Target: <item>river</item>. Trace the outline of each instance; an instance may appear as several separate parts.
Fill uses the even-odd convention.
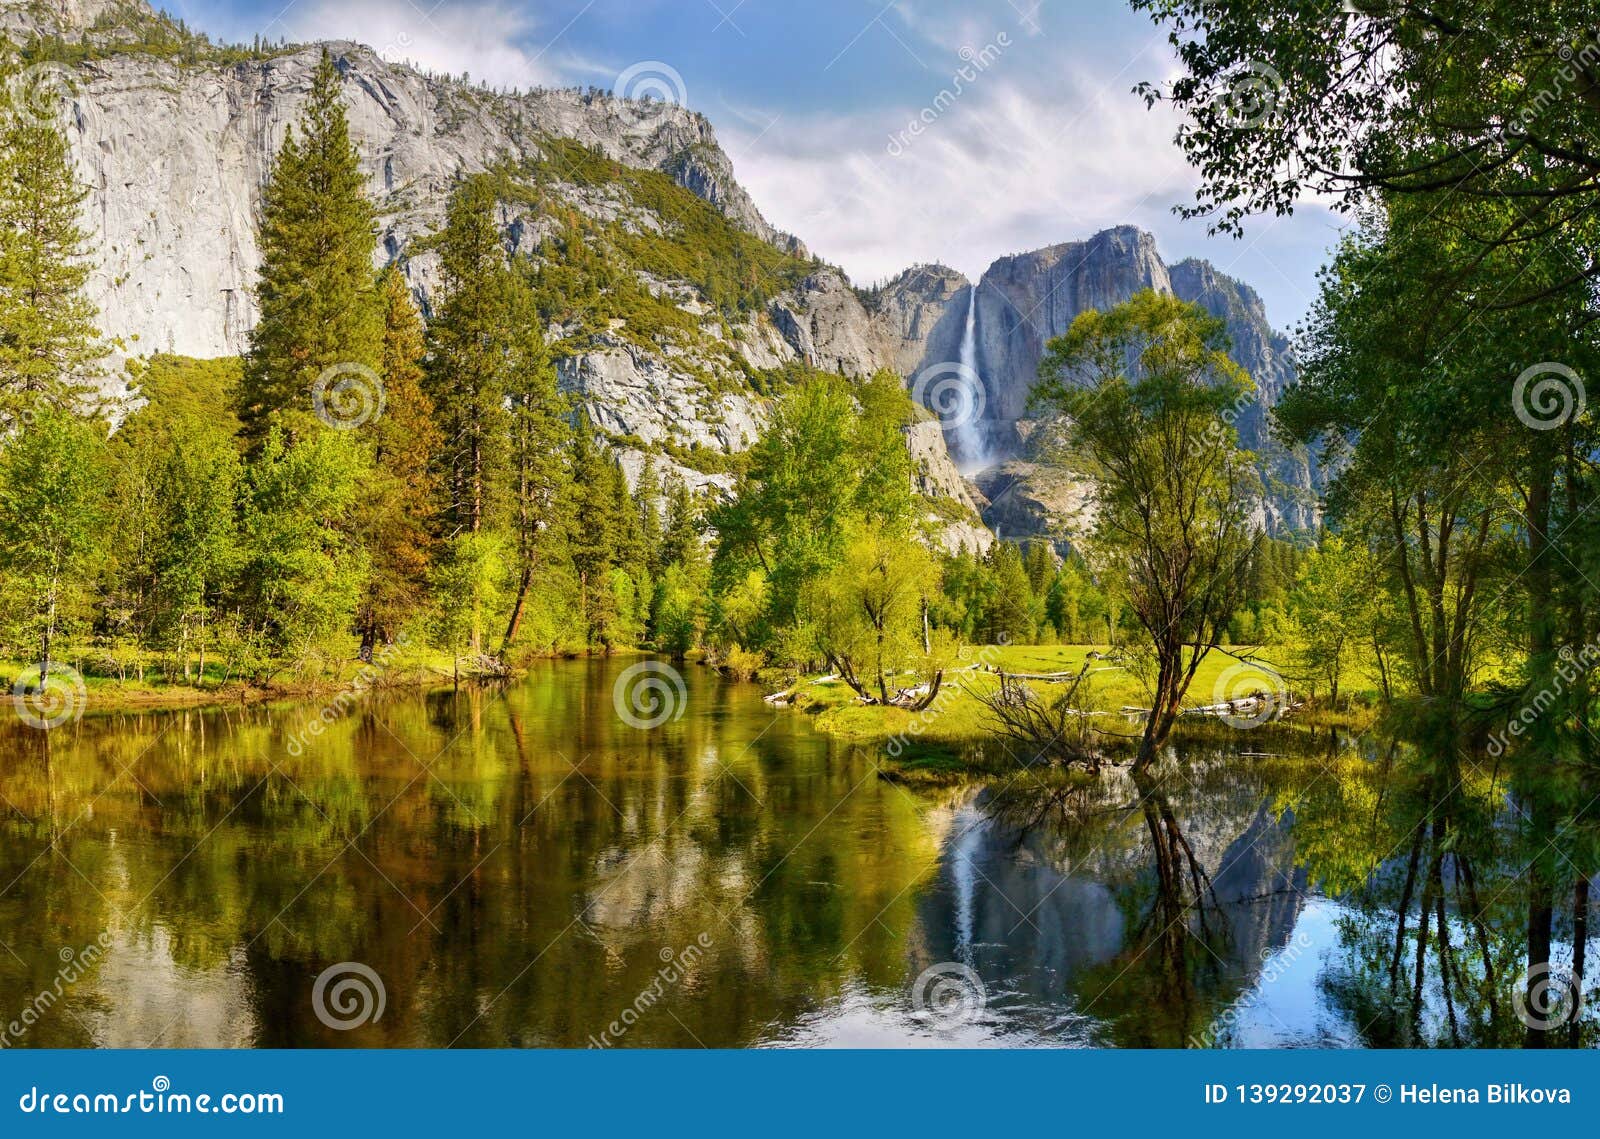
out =
[[[1166,777],[1135,782],[1123,771],[1084,787],[1021,766],[972,787],[924,792],[878,778],[879,749],[818,734],[803,713],[766,706],[755,687],[688,665],[644,727],[637,706],[616,699],[632,660],[547,662],[507,689],[377,695],[355,702],[88,716],[45,733],[15,723],[0,731],[0,1045],[165,1047],[1326,1046],[1592,1044],[1599,1033],[1559,985],[1532,994],[1526,984],[1530,901],[1554,898],[1552,970],[1566,977],[1586,936],[1567,904],[1596,845],[1581,787],[1556,804],[1526,802],[1496,770],[1448,764],[1372,738],[1270,728],[1187,738]]]

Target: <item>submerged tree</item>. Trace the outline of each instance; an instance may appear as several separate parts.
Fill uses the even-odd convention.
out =
[[[1036,396],[1046,407],[1071,417],[1072,460],[1095,480],[1096,540],[1099,553],[1125,582],[1130,608],[1148,639],[1155,661],[1153,700],[1135,764],[1142,768],[1152,763],[1180,714],[1182,700],[1202,661],[1220,642],[1241,596],[1242,570],[1256,540],[1251,509],[1260,491],[1246,452],[1240,449],[1226,413],[1251,386],[1250,378],[1227,357],[1224,324],[1195,306],[1147,290],[1109,312],[1091,311],[1078,316],[1066,335],[1049,343]]]

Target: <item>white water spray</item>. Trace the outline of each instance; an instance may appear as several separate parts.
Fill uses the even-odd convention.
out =
[[[976,343],[976,300],[978,285],[974,284],[969,290],[969,300],[959,352],[960,373],[964,382],[969,383],[973,389],[966,403],[967,412],[953,426],[959,453],[959,466],[963,473],[978,471],[990,465],[987,453],[986,433],[980,422],[985,402],[985,392],[977,368]]]

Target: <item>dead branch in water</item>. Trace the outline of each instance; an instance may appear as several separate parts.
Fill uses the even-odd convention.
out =
[[[1016,675],[999,672],[999,687],[991,693],[974,693],[974,697],[987,709],[991,726],[999,735],[1018,742],[1037,760],[1066,765],[1082,765],[1092,772],[1098,772],[1102,757],[1097,738],[1100,733],[1094,726],[1095,709],[1091,708],[1091,687],[1085,682],[1090,669],[1087,663],[1060,694],[1046,699],[1033,690],[1026,680]]]

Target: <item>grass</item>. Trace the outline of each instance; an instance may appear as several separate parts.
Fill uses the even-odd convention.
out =
[[[113,660],[104,650],[65,651],[55,654],[60,664],[72,668],[82,678],[85,711],[94,712],[246,702],[253,703],[339,691],[358,684],[365,687],[432,687],[451,684],[453,669],[449,653],[403,646],[379,655],[370,666],[356,658],[354,637],[347,655],[320,654],[257,684],[225,672],[223,664],[208,658],[204,677],[192,669],[186,681],[166,654],[128,652]],[[36,680],[36,662],[0,658],[0,686],[9,693],[21,676]]]
[[[1088,663],[1097,705],[1104,708],[1148,707],[1148,695],[1137,675],[1126,664],[1091,658],[1090,653],[1109,655],[1109,646],[1055,645],[1051,646],[971,646],[963,649],[957,666],[946,673],[943,689],[931,708],[916,714],[901,708],[863,705],[843,681],[822,679],[803,680],[796,691],[794,707],[815,717],[818,729],[847,740],[883,743],[890,758],[884,777],[903,782],[938,785],[958,781],[993,764],[985,745],[992,741],[986,710],[973,693],[994,688],[993,671],[1032,673],[1076,672]],[[1283,682],[1266,669],[1245,663],[1226,652],[1211,652],[1200,666],[1185,703],[1197,707],[1258,691],[1280,691]],[[1230,652],[1247,655],[1250,650],[1234,646]]]

